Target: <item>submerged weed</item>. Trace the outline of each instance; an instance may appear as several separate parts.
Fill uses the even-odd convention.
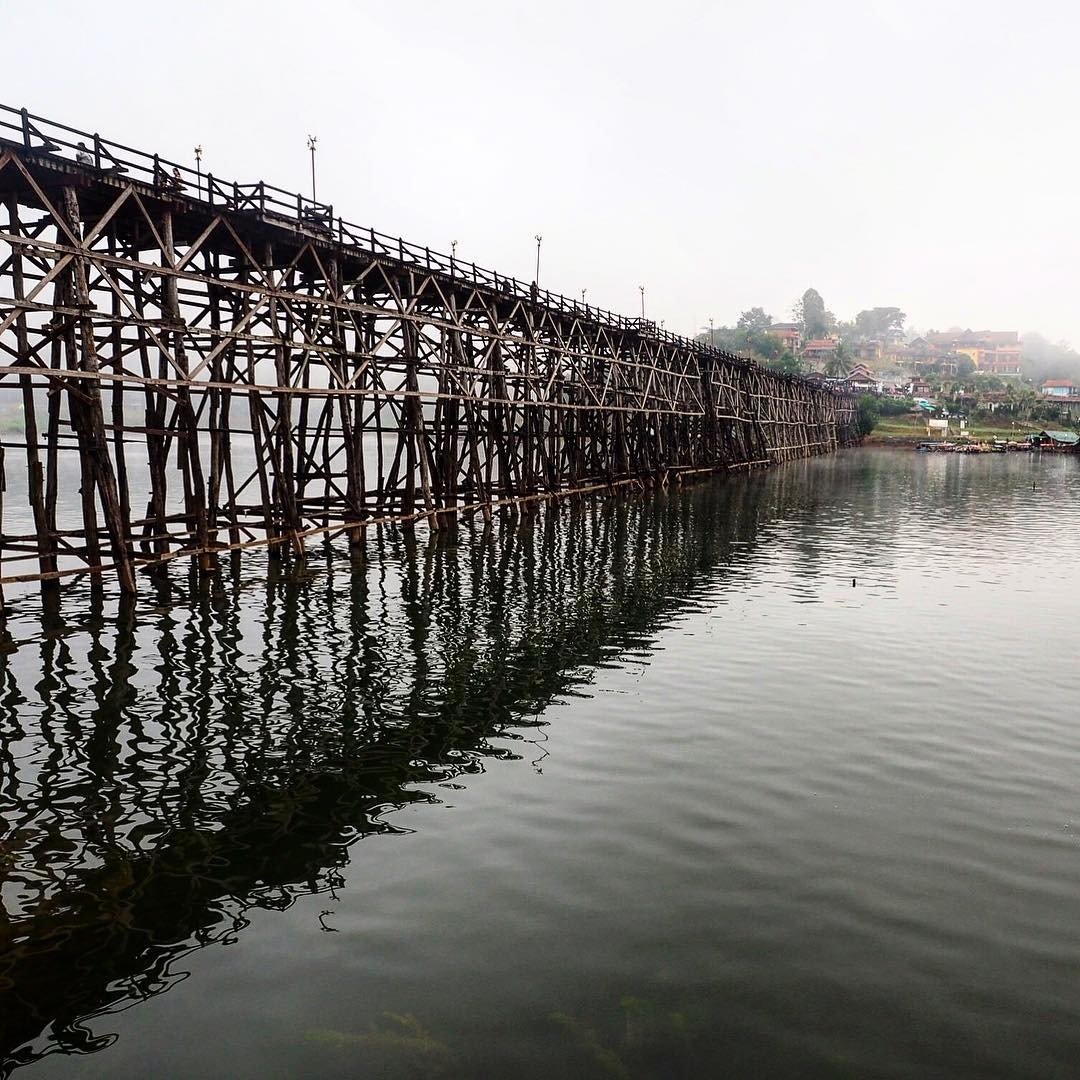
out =
[[[363,1032],[356,1033],[330,1029],[311,1029],[306,1034],[306,1039],[358,1057],[358,1065],[385,1077],[421,1078],[446,1076],[457,1061],[456,1056],[446,1044],[433,1037],[414,1015],[385,1012]]]

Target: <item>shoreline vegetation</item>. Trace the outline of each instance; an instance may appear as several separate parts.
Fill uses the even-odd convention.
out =
[[[864,445],[914,447],[919,444],[943,439],[940,433],[928,434],[924,416],[891,416],[880,418],[863,440]],[[989,424],[969,423],[963,434],[950,431],[948,438],[953,441],[962,437],[971,442],[1002,440],[1021,440],[1044,429],[1048,425],[1021,421],[1007,424]]]

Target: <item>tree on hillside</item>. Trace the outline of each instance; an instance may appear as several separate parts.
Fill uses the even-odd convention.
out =
[[[898,307],[876,307],[871,309],[864,309],[857,314],[855,321],[856,330],[859,336],[869,339],[886,339],[895,333],[899,334],[902,330],[906,315]]]
[[[749,354],[761,361],[766,363],[780,359],[785,351],[783,343],[780,338],[769,332],[773,319],[760,307],[755,307],[741,313],[737,327],[710,327],[698,335],[697,340],[739,355]]]
[[[762,333],[747,333],[747,344],[751,351],[758,356],[768,361],[780,358],[784,352],[784,345],[780,338],[772,334],[766,332]]]
[[[799,374],[802,370],[802,365],[798,358],[789,350],[783,350],[781,354],[775,358],[767,361],[766,366],[775,371],[787,374]]]
[[[747,331],[749,335],[765,333],[772,324],[773,320],[761,307],[754,307],[741,313],[736,327]]]
[[[814,288],[808,288],[793,308],[793,316],[800,325],[804,341],[825,337],[836,325],[835,315],[826,310],[822,296]]]
[[[856,325],[853,321],[841,321],[837,323],[835,332],[842,342],[852,342],[859,336]]]
[[[745,348],[745,336],[743,332],[734,328],[726,326],[707,328],[698,336],[697,340],[709,344],[715,348],[734,352]]]

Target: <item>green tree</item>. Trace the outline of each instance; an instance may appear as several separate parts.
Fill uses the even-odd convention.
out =
[[[814,288],[808,288],[792,310],[795,318],[800,324],[804,340],[816,339],[827,335],[836,325],[835,315],[826,310],[822,296]]]
[[[784,352],[783,342],[775,335],[768,333],[747,333],[747,341],[749,349],[758,356],[766,360],[778,359]]]
[[[775,371],[787,374],[800,374],[803,370],[800,360],[789,350],[783,350],[780,355],[774,359],[766,361],[766,366]]]
[[[896,307],[877,307],[870,309],[864,309],[857,314],[855,321],[856,331],[860,337],[871,339],[884,339],[894,332],[901,332],[907,315]]]
[[[744,332],[731,327],[722,326],[707,329],[697,336],[697,340],[719,349],[735,352],[746,348]]]
[[[851,321],[840,321],[836,327],[836,332],[842,342],[850,342],[856,340],[859,335],[855,323]]]
[[[753,307],[746,311],[742,312],[737,323],[737,328],[746,330],[749,335],[764,334],[772,324],[773,320],[761,307]]]
[[[865,394],[859,397],[856,418],[856,426],[859,435],[864,436],[871,433],[880,418],[880,412],[876,396]]]

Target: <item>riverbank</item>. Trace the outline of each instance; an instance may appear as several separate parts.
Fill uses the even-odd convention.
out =
[[[939,433],[928,437],[925,421],[922,417],[899,416],[895,417],[883,417],[863,442],[867,445],[890,446],[908,446],[913,447],[930,439],[940,439]],[[964,436],[972,441],[1023,440],[1030,434],[1039,432],[1046,426],[1027,422],[1016,422],[1007,424],[990,425],[986,424],[971,424],[964,430]],[[950,431],[948,438],[954,439],[960,436],[958,431]]]

